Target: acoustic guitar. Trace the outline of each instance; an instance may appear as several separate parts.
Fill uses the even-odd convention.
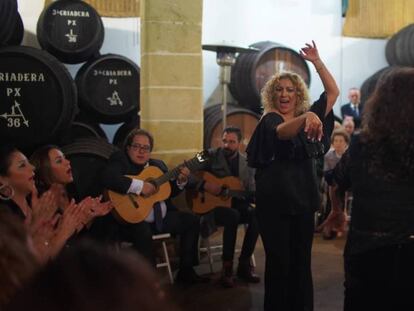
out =
[[[168,181],[176,179],[180,172],[181,167],[184,165],[188,167],[192,171],[196,170],[200,167],[202,163],[208,159],[208,153],[204,151],[199,153],[193,158],[165,173],[159,168],[154,166],[150,166],[146,168],[139,174],[135,176],[131,175],[125,175],[128,177],[141,180],[152,183],[156,187],[156,192],[149,196],[138,195],[133,193],[123,194],[108,190],[107,193],[114,207],[113,211],[119,220],[129,223],[139,223],[146,219],[150,213],[155,203],[168,199],[171,193],[171,186]]]
[[[217,207],[231,207],[231,199],[234,197],[244,199],[253,193],[250,191],[245,191],[242,182],[237,177],[231,176],[219,178],[208,172],[204,171],[198,173],[197,176],[205,181],[217,184],[221,186],[223,190],[221,194],[217,196],[211,194],[205,191],[204,192],[194,191],[187,191],[187,198],[192,206],[192,211],[198,214],[203,214],[208,212],[212,210]]]

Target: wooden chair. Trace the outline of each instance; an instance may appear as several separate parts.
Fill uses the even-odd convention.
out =
[[[169,233],[164,233],[160,234],[156,234],[152,236],[152,240],[154,241],[158,241],[161,243],[162,247],[162,257],[163,257],[161,262],[156,263],[156,267],[157,269],[162,268],[167,268],[169,279],[171,284],[173,284],[174,280],[171,267],[170,260],[167,247],[166,242],[170,237],[171,239],[171,234]],[[115,245],[115,249],[118,251],[123,248],[131,247],[133,243],[123,241],[121,242],[120,242]]]

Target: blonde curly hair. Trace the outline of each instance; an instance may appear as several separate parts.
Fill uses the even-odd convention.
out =
[[[289,79],[293,84],[296,90],[297,101],[295,111],[295,117],[300,115],[304,113],[309,110],[310,106],[308,89],[302,77],[297,74],[293,72],[286,71],[277,73],[268,80],[261,92],[261,98],[265,113],[275,108],[276,92],[276,87],[279,83],[281,79]]]

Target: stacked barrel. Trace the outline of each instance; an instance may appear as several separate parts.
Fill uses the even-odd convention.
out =
[[[243,137],[241,149],[243,152],[259,120],[262,113],[262,105],[260,95],[261,90],[265,84],[274,74],[285,71],[291,71],[300,75],[309,87],[310,81],[310,72],[305,60],[295,51],[278,43],[269,41],[264,41],[255,43],[249,46],[259,50],[255,52],[243,53],[238,54],[235,65],[232,67],[230,89],[231,94],[235,102],[228,104],[227,115],[227,124],[239,127],[241,129]],[[222,134],[222,112],[220,104],[205,107],[204,112],[204,148],[220,146]]]
[[[1,0],[0,5],[0,88],[0,140],[7,142],[12,142],[25,151],[29,152],[38,146],[47,143],[63,145],[74,143],[78,138],[92,138],[107,141],[107,137],[99,124],[110,124],[123,123],[119,132],[115,135],[117,144],[121,144],[128,129],[139,126],[139,91],[140,69],[133,61],[123,56],[114,54],[101,55],[100,50],[102,46],[105,32],[101,17],[91,5],[79,0],[61,0],[53,2],[42,11],[37,24],[37,37],[42,50],[25,46],[19,46],[23,38],[24,28],[17,7],[17,0]],[[83,64],[73,79],[64,64]]]
[[[109,143],[106,134],[99,124],[110,124],[123,123],[116,134],[114,143],[121,145],[128,131],[134,127],[139,127],[139,106],[140,69],[133,61],[123,56],[114,54],[100,55],[105,33],[101,17],[91,5],[79,0],[61,0],[53,2],[42,11],[37,24],[37,39],[42,49],[20,45],[25,30],[17,8],[17,0],[0,0],[0,140],[4,143],[12,143],[28,155],[39,146],[52,143],[63,146],[63,150],[71,161],[74,175],[80,182],[78,191],[80,195],[99,194],[102,190],[97,180],[111,153],[118,148]],[[82,64],[74,79],[64,64]]]
[[[390,66],[381,69],[366,79],[361,86],[361,102],[365,102],[373,92],[377,83],[381,78],[385,74],[396,67],[414,67],[414,24],[410,24],[400,30],[392,36],[389,39],[386,45],[385,52],[385,56],[387,61]]]

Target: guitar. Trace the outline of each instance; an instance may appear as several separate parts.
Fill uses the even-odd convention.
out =
[[[146,219],[150,213],[155,203],[168,199],[171,193],[171,184],[167,181],[176,179],[180,172],[181,167],[184,165],[188,167],[192,171],[200,167],[202,163],[208,159],[208,154],[204,150],[203,152],[197,153],[195,157],[184,163],[165,173],[159,168],[154,166],[150,166],[146,168],[139,174],[135,176],[131,175],[126,175],[127,177],[139,179],[153,184],[156,188],[156,192],[149,196],[138,195],[133,193],[123,194],[108,190],[107,193],[114,207],[113,211],[118,220],[130,223],[139,223]]]
[[[218,196],[213,195],[207,192],[191,191],[187,191],[187,200],[190,201],[190,205],[192,205],[192,211],[198,214],[203,214],[208,212],[212,210],[217,207],[231,207],[231,199],[234,197],[244,199],[253,193],[250,191],[245,191],[242,182],[237,177],[231,176],[221,178],[217,177],[212,174],[208,172],[203,171],[198,173],[197,176],[206,181],[220,185],[223,189],[222,194]]]

